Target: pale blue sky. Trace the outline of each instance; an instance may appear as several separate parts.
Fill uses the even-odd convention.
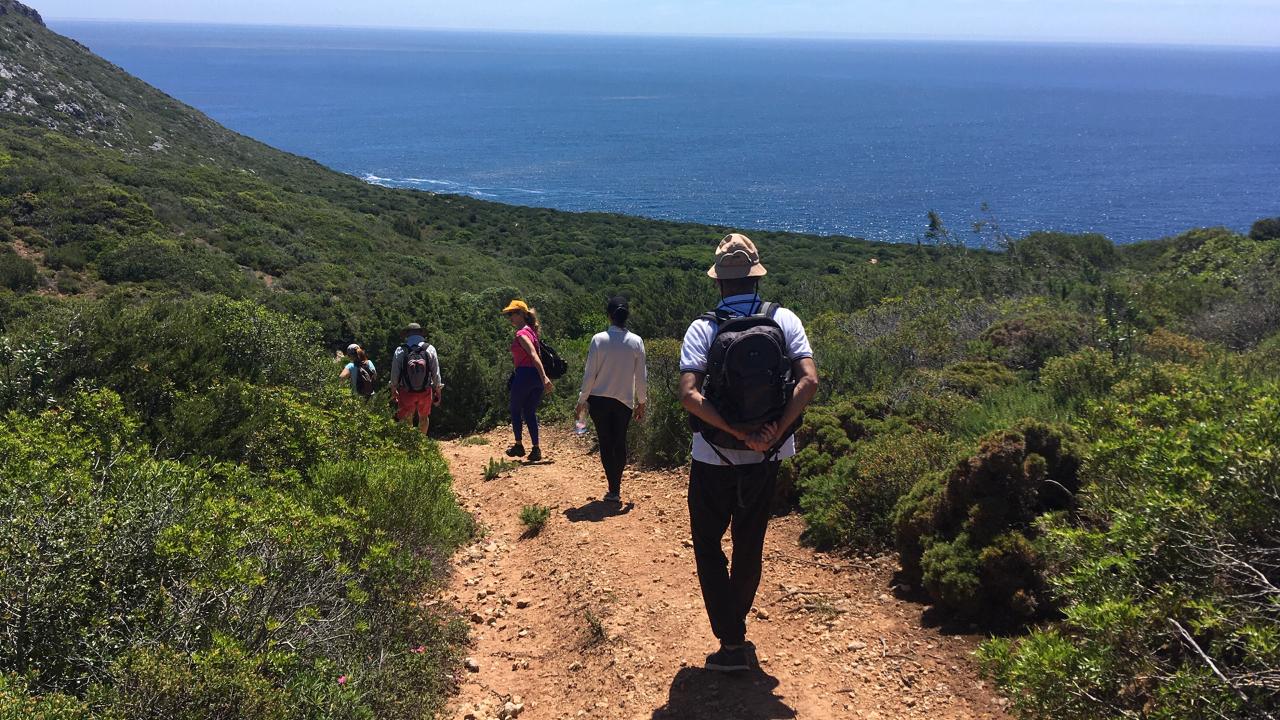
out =
[[[51,19],[77,18],[261,24],[412,27],[453,29],[676,34],[747,34],[960,39],[1041,40],[1232,45],[1280,45],[1280,0],[651,0],[235,0],[25,0]]]

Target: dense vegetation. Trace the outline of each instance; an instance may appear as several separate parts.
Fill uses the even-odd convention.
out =
[[[369,407],[348,397],[327,354],[356,340],[384,367],[404,321],[419,320],[440,352],[447,388],[433,432],[465,433],[501,421],[510,332],[496,312],[514,295],[531,299],[563,354],[580,359],[613,291],[633,297],[633,327],[648,340],[652,391],[651,415],[632,436],[633,458],[657,466],[686,462],[689,437],[675,393],[679,334],[715,297],[703,272],[722,228],[504,206],[462,198],[374,187],[235,135],[45,29],[12,0],[0,0],[0,96],[19,99],[0,108],[0,500],[10,521],[0,529],[0,717],[197,717],[213,706],[221,717],[425,717],[442,698],[458,639],[448,623],[410,601],[437,577],[447,551],[471,533],[434,445],[388,422],[382,394]],[[1014,240],[986,222],[961,238],[931,216],[917,245],[886,246],[848,238],[753,232],[771,271],[763,289],[806,319],[824,382],[800,436],[802,452],[786,465],[779,501],[799,504],[815,545],[865,552],[899,551],[905,584],[953,617],[1002,632],[982,658],[1028,718],[1262,717],[1280,706],[1280,464],[1276,457],[1280,367],[1280,219],[1260,220],[1247,237],[1219,227],[1120,248],[1101,237],[1038,233]],[[574,388],[562,387],[547,402],[551,417],[568,415]]]
[[[419,604],[422,590],[440,576],[451,548],[471,535],[470,519],[455,503],[444,458],[416,433],[376,415],[331,382],[315,328],[238,300],[126,303],[68,301],[6,328],[0,378],[0,505],[7,520],[0,528],[0,680],[0,717],[417,718],[434,711],[448,686],[460,631]]]

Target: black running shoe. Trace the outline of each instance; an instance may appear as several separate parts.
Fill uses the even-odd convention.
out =
[[[728,672],[745,671],[751,669],[751,659],[746,645],[730,648],[722,645],[718,651],[707,656],[704,668],[713,671]]]
[[[541,461],[542,455],[539,446],[534,445],[528,455],[527,461],[531,463]],[[523,447],[522,449],[521,455],[523,455]]]
[[[521,443],[515,443],[505,451],[505,454],[510,457],[523,457],[526,453],[525,449]]]
[[[621,504],[621,498],[619,493],[606,493],[603,497],[603,501],[617,504]]]

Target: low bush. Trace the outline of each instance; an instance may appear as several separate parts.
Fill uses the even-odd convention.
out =
[[[967,441],[974,441],[991,432],[1011,426],[1024,418],[1036,418],[1044,422],[1063,423],[1070,419],[1070,408],[1062,406],[1058,401],[1033,383],[1019,383],[994,390],[977,402],[969,403],[955,409],[947,426],[950,436]]]
[[[1203,361],[1209,354],[1208,346],[1204,342],[1161,328],[1155,328],[1148,334],[1139,338],[1135,344],[1135,349],[1138,354],[1158,362],[1193,363]]]
[[[442,623],[419,608],[415,599],[449,549],[470,536],[470,521],[451,498],[444,462],[432,447],[412,452],[382,450],[377,461],[339,463],[312,472],[316,485],[293,489],[243,466],[194,464],[158,459],[143,439],[141,422],[108,390],[74,396],[62,411],[29,418],[10,413],[0,436],[0,502],[11,521],[0,528],[0,596],[7,597],[0,633],[0,666],[36,678],[35,690],[81,696],[122,717],[199,717],[211,707],[230,717],[285,717],[281,709],[307,705],[297,694],[309,683],[341,695],[333,679],[344,673],[364,689],[338,703],[359,717],[386,700],[389,668],[418,666],[428,649],[434,661],[419,674],[404,669],[399,680],[424,693],[423,703],[438,702],[452,643]],[[330,667],[322,682],[306,680]]]
[[[0,248],[0,288],[5,288],[16,291],[29,290],[36,286],[38,278],[38,272],[35,265],[6,248]]]
[[[838,455],[830,467],[819,473],[807,472],[799,478],[800,504],[806,523],[805,539],[818,547],[847,547],[867,551],[883,550],[893,546],[892,512],[897,502],[921,477],[939,471],[947,464],[953,449],[947,438],[934,432],[911,430],[899,433],[885,433],[856,443],[849,454]]]
[[[680,374],[679,369],[680,342],[673,340],[660,339],[646,341],[646,356],[648,371],[648,397],[647,416],[643,421],[632,424],[628,437],[629,455],[642,465],[654,467],[667,467],[680,465],[688,461],[691,444],[691,434],[686,413],[679,399]]]
[[[936,604],[963,617],[1001,623],[1039,617],[1050,610],[1052,603],[1045,590],[1041,552],[1033,543],[1038,536],[1034,522],[1043,513],[1070,508],[1079,487],[1078,472],[1080,457],[1069,432],[1029,420],[1010,430],[989,435],[981,441],[976,454],[958,462],[951,470],[932,474],[919,481],[898,504],[894,512],[895,541],[906,581],[923,586]]]
[[[84,706],[101,718],[204,717],[275,718],[419,718],[443,701],[459,640],[459,629],[418,605],[422,590],[437,579],[449,551],[472,535],[472,519],[455,504],[445,461],[432,442],[376,413],[323,375],[325,359],[305,325],[243,302],[198,299],[114,306],[109,302],[56,306],[8,324],[0,345],[0,400],[7,409],[0,432],[0,545],[0,670],[8,673],[0,700],[28,715],[71,718]]]
[[[1000,320],[983,332],[982,339],[992,347],[994,358],[1013,369],[1035,371],[1039,370],[1049,358],[1067,354],[1085,345],[1089,338],[1089,322],[1087,318],[1077,313],[1045,309]]]
[[[950,365],[935,374],[941,388],[955,392],[970,398],[978,399],[1000,389],[1017,383],[1019,378],[1002,364],[988,361],[965,361]]]
[[[1259,219],[1252,224],[1249,236],[1251,239],[1259,241],[1280,240],[1280,217]]]
[[[544,527],[550,516],[550,508],[542,505],[533,504],[523,506],[519,514],[520,521],[525,526],[527,535],[532,536],[537,535]]]
[[[24,677],[10,673],[0,673],[0,720],[95,720],[95,715],[87,704],[76,698],[58,693],[33,694],[29,687],[29,683]]]
[[[504,474],[519,467],[521,463],[513,461],[490,457],[483,472],[483,479],[486,481],[496,480]]]
[[[1077,405],[1087,400],[1104,396],[1123,375],[1122,369],[1109,353],[1093,348],[1084,348],[1073,354],[1048,359],[1040,373],[1040,383],[1057,402],[1067,405]]]
[[[1043,555],[1055,571],[1048,580],[1066,615],[1059,626],[1035,630],[1027,639],[988,642],[981,656],[1024,717],[1063,720],[1111,717],[1186,718],[1269,718],[1280,710],[1280,597],[1275,581],[1280,562],[1280,470],[1274,449],[1280,446],[1280,388],[1273,383],[1252,386],[1199,373],[1163,373],[1168,389],[1131,400],[1107,399],[1087,419],[1082,428],[1093,446],[1083,472],[1088,484],[1080,497],[1080,523],[1057,517],[1044,522]]]

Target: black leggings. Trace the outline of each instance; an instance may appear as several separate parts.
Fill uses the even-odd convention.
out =
[[[589,412],[596,429],[602,463],[608,483],[608,493],[620,494],[620,483],[626,463],[627,447],[626,436],[633,410],[614,398],[593,395],[588,397]]]

